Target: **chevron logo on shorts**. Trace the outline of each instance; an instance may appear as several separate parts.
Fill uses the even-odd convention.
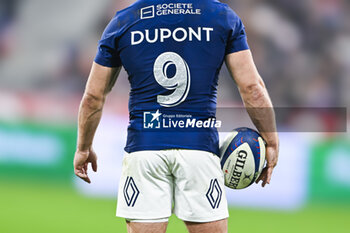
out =
[[[123,191],[125,200],[126,202],[129,207],[134,207],[136,201],[140,193],[135,183],[133,178],[128,176],[125,183]]]
[[[217,179],[213,179],[210,181],[210,185],[207,194],[206,192],[206,196],[209,202],[213,209],[218,208],[220,204],[222,195],[222,191],[219,184]]]

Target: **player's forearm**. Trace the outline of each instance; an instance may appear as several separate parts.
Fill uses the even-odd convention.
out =
[[[79,151],[88,151],[91,147],[95,133],[101,118],[104,104],[104,97],[99,98],[92,95],[86,93],[82,99],[79,111],[78,122],[78,139],[77,146]]]
[[[278,147],[278,136],[276,126],[275,114],[272,103],[269,96],[264,84],[260,78],[257,83],[248,86],[240,90],[243,101],[248,113],[254,124],[259,131],[262,135],[266,142],[269,146]]]

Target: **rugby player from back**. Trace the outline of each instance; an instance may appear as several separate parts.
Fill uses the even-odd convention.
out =
[[[166,233],[168,219],[173,212],[183,220],[191,233],[227,233],[228,206],[225,194],[223,174],[220,168],[218,126],[215,120],[218,76],[224,60],[239,89],[242,99],[253,122],[264,138],[267,144],[267,164],[258,180],[262,180],[262,187],[270,182],[272,172],[277,163],[278,153],[278,137],[276,132],[274,111],[265,86],[255,66],[248,45],[243,23],[233,10],[216,0],[138,0],[129,7],[117,13],[105,30],[99,43],[98,50],[80,107],[77,149],[74,161],[75,174],[90,184],[87,171],[88,163],[92,163],[92,169],[97,172],[97,157],[92,148],[93,138],[101,117],[106,96],[112,88],[123,65],[128,74],[131,87],[129,103],[130,119],[118,197],[117,215],[126,219],[128,232],[143,233]]]

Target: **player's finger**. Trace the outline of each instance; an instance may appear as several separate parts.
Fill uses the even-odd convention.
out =
[[[84,180],[84,181],[90,184],[91,182],[90,178],[88,176],[82,180]]]
[[[96,160],[92,160],[91,162],[92,168],[94,172],[97,172],[97,161]]]
[[[85,177],[80,177],[81,179],[90,184],[91,182],[90,178],[87,176]]]
[[[92,168],[94,172],[97,172],[97,157],[96,153],[92,150],[91,149],[89,157],[88,162],[91,163]]]
[[[75,172],[76,176],[77,176],[83,180],[88,183],[92,183],[91,182],[88,176],[84,170],[83,167],[82,169],[78,170],[80,169],[75,169]]]
[[[262,180],[262,187],[266,187],[265,186],[267,183],[267,170],[265,170],[265,174]]]
[[[267,177],[268,171],[268,167],[265,167],[262,172],[258,179],[257,179],[256,183],[260,183],[258,182],[262,181],[262,187],[266,187],[265,186],[267,182],[268,176]]]
[[[267,183],[270,184],[271,179],[273,170],[274,168],[273,167],[269,167],[267,170]]]
[[[84,166],[84,170],[85,174],[87,174],[88,168],[88,163],[85,163]]]
[[[258,184],[262,179],[263,174],[260,174],[260,175],[256,181],[254,182]]]
[[[264,186],[265,188],[266,184],[270,184],[272,174],[273,168],[274,167],[268,167],[266,171],[266,175],[264,181],[262,185],[263,188]]]
[[[266,168],[264,168],[261,173],[257,180],[256,179],[256,183],[258,183],[262,180],[263,180],[266,175]]]

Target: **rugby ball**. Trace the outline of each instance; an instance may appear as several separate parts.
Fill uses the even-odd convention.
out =
[[[228,134],[224,141],[221,143],[220,150],[221,167],[224,173],[225,185],[230,188],[235,189],[243,189],[249,186],[255,182],[261,173],[265,162],[266,143],[258,132],[249,128],[238,128]]]

